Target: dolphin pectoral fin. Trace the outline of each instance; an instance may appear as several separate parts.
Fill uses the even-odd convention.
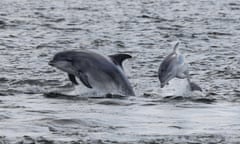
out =
[[[78,85],[78,83],[74,75],[70,74],[68,74],[68,76],[70,80],[73,84]]]
[[[201,91],[202,93],[202,90],[200,86],[195,83],[191,82],[189,83],[190,85],[191,91]]]
[[[109,55],[109,56],[113,62],[115,64],[121,66],[122,69],[123,67],[122,66],[122,62],[126,59],[132,58],[132,56],[127,54],[117,54],[113,55]]]
[[[79,78],[86,87],[91,88],[93,87],[89,84],[88,77],[88,76],[82,72],[79,72],[78,78],[79,76]]]

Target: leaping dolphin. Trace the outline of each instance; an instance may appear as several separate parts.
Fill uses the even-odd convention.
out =
[[[179,42],[177,42],[174,47],[173,50],[173,52],[168,55],[163,61],[160,66],[158,72],[158,76],[161,84],[161,88],[162,88],[172,79],[176,77],[182,79],[187,78],[189,84],[192,91],[202,91],[202,89],[196,84],[190,81],[190,77],[187,64],[185,63],[183,55],[182,55],[179,53],[177,47],[178,49]]]
[[[111,55],[107,57],[101,55],[97,53],[89,51],[65,51],[55,54],[54,58],[48,64],[68,73],[69,78],[73,84],[78,85],[78,83],[75,77],[79,78],[80,80],[86,87],[99,89],[108,93],[120,94],[128,96],[134,96],[135,94],[131,85],[124,73],[122,63],[126,59],[131,58],[131,56],[127,54],[121,54]]]

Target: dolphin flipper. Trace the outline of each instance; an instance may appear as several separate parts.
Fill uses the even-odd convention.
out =
[[[190,85],[191,91],[201,91],[202,93],[202,90],[200,86],[195,83],[191,82],[189,83]]]
[[[126,59],[132,58],[132,56],[127,54],[117,54],[113,55],[109,55],[110,59],[112,60],[114,64],[119,65],[122,69],[123,67],[122,66],[122,62]]]
[[[68,74],[68,76],[70,80],[73,84],[78,85],[78,83],[74,75],[70,74]]]
[[[91,88],[93,87],[89,84],[88,77],[87,75],[80,71],[79,70],[78,76],[79,78],[86,87]]]

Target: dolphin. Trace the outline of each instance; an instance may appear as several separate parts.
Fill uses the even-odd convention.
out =
[[[113,93],[120,94],[128,96],[134,96],[135,94],[131,85],[128,79],[125,75],[123,68],[122,63],[125,59],[131,58],[131,56],[127,54],[121,54],[111,55],[107,57],[101,55],[97,53],[90,51],[76,51],[70,50],[72,51],[66,51],[60,52],[54,55],[53,60],[49,61],[49,65],[50,65],[68,73],[68,77],[73,84],[78,85],[76,78],[77,77],[86,87],[90,89],[95,88],[108,93]]]
[[[192,82],[191,82],[189,73],[187,64],[185,63],[183,55],[182,55],[179,53],[177,47],[178,49],[179,42],[177,42],[174,47],[173,50],[173,52],[168,55],[163,61],[160,65],[158,72],[158,76],[161,84],[161,88],[163,88],[168,82],[174,78],[185,79],[186,77],[190,86],[191,91],[202,91],[202,89],[196,84]]]

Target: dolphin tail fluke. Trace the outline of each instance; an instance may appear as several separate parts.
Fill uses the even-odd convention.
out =
[[[111,55],[109,56],[113,62],[117,65],[119,65],[122,69],[123,67],[122,66],[122,62],[126,59],[132,58],[132,56],[127,54],[114,54],[116,55]]]
[[[187,71],[185,71],[186,77],[187,75],[187,80],[190,86],[191,91],[201,91],[202,93],[202,91],[201,87],[197,84],[193,82],[191,82],[189,72]]]
[[[201,91],[202,93],[202,90],[200,86],[193,82],[188,83],[190,84],[191,91]]]

